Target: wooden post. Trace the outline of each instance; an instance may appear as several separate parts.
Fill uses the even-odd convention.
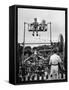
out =
[[[50,43],[52,43],[52,35],[51,32],[52,34],[51,29],[51,21],[50,23]]]
[[[26,23],[24,21],[24,36],[23,40],[24,38],[23,42],[25,43],[25,25]]]
[[[23,56],[22,65],[24,61],[24,54],[25,42],[25,21],[24,23],[24,30],[23,34],[24,32],[23,39]]]

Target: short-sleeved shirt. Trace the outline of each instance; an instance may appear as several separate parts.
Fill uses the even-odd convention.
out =
[[[34,22],[30,25],[33,25],[34,28],[37,28],[38,26],[38,22]]]
[[[55,54],[53,54],[50,58],[49,65],[58,65],[58,63],[61,63],[61,59],[59,55]]]

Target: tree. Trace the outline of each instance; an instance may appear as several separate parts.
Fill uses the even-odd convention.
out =
[[[64,46],[64,42],[63,35],[61,33],[59,36],[58,46],[59,44],[59,51],[62,52],[63,52]]]

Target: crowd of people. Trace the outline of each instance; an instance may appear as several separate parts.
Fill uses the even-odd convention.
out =
[[[44,53],[40,51],[41,47],[39,50],[39,47],[36,47],[32,48],[29,46],[25,47],[24,50],[24,54],[23,51],[23,47],[20,47],[19,45],[18,56],[18,77],[21,78],[22,78],[21,81],[23,78],[28,77],[32,78],[35,77],[43,77],[43,79],[46,75],[47,78],[52,77],[52,79],[56,78],[54,79],[59,79],[60,72],[62,74],[62,78],[64,73],[65,73],[65,69],[63,57],[63,51],[59,52],[57,48],[53,49],[53,51],[51,51],[52,49],[50,51],[44,51],[45,52]],[[45,47],[45,48],[44,50],[46,50],[46,48],[46,47],[45,46],[41,46],[43,47],[41,48]],[[47,47],[47,49],[48,47],[47,45]]]

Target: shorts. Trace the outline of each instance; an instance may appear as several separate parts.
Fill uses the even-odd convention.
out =
[[[49,74],[53,75],[54,74],[58,74],[58,65],[51,65],[51,73]]]

